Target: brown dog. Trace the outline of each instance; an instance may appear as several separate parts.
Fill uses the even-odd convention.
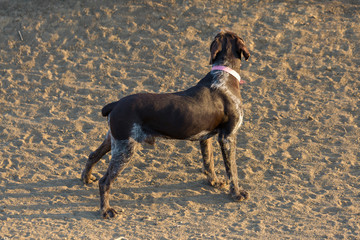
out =
[[[238,185],[238,179],[235,155],[236,141],[236,133],[242,123],[243,117],[239,86],[241,82],[239,73],[242,54],[247,61],[250,54],[242,39],[232,32],[221,32],[215,38],[210,47],[211,57],[210,63],[214,68],[193,87],[184,91],[174,93],[158,94],[143,93],[128,96],[107,105],[102,110],[102,115],[107,116],[110,128],[104,141],[97,150],[91,153],[81,177],[83,182],[87,184],[92,182],[96,179],[91,174],[92,168],[105,154],[111,150],[112,157],[107,171],[99,182],[101,204],[101,214],[103,218],[110,218],[115,217],[117,213],[109,204],[110,186],[132,158],[136,144],[144,142],[154,144],[156,137],[187,140],[199,140],[203,157],[205,172],[211,185],[216,186],[220,185],[214,170],[211,137],[217,135],[220,144],[227,175],[230,181],[230,192],[236,201],[246,200],[250,195],[245,191],[240,189]]]

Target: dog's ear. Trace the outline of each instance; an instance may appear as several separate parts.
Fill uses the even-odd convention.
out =
[[[245,57],[245,61],[246,59],[247,61],[250,56],[250,53],[248,49],[245,45],[244,41],[239,37],[238,36],[236,40],[237,48],[239,50],[237,50],[241,60],[241,54]]]
[[[210,55],[211,53],[210,60],[210,64],[213,64],[217,55],[222,49],[222,44],[218,37],[217,36],[211,44],[210,47]]]

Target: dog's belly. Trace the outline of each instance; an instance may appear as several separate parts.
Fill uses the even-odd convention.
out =
[[[142,132],[147,136],[164,138],[168,139],[189,140],[193,141],[198,140],[203,140],[211,137],[218,133],[217,129],[212,129],[204,128],[200,126],[192,125],[191,126],[187,125],[182,126],[173,124],[159,126],[159,125],[154,126],[154,125],[150,126],[146,124],[141,127]]]
[[[156,132],[158,131],[151,130],[147,128],[145,129],[138,125],[134,125],[134,129],[137,129],[135,134],[133,134],[133,137],[136,141],[141,142],[146,142],[150,144],[154,144],[155,138],[174,139],[181,140],[185,140],[194,141],[205,140],[217,134],[219,132],[216,130],[210,131],[204,130],[195,134],[186,136],[184,135],[178,136],[180,135],[167,134]],[[133,133],[135,132],[134,130]]]
[[[196,141],[201,140],[205,140],[217,134],[219,132],[216,130],[212,131],[202,131],[199,133],[189,137],[184,140]]]

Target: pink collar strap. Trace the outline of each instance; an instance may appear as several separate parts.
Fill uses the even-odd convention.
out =
[[[224,71],[230,74],[234,77],[239,81],[239,84],[243,84],[246,82],[242,80],[241,79],[241,78],[239,74],[234,70],[228,67],[224,66],[216,65],[218,66],[213,66],[211,70],[211,71],[218,70]]]

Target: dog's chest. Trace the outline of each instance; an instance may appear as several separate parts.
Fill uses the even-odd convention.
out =
[[[239,128],[241,125],[243,121],[243,111],[241,99],[239,94],[234,92],[236,91],[235,90],[230,88],[226,81],[226,76],[222,76],[222,77],[214,81],[212,85],[211,84],[211,88],[219,92],[224,99],[224,108],[226,112],[225,113],[231,121],[233,124],[232,128],[232,132],[236,132]]]
[[[232,131],[233,133],[237,132],[241,125],[243,121],[243,110],[241,100],[239,96],[237,96],[234,94],[229,90],[228,89],[227,95],[229,99],[228,103],[227,101],[228,106],[227,106],[229,118],[231,118],[234,125]]]

